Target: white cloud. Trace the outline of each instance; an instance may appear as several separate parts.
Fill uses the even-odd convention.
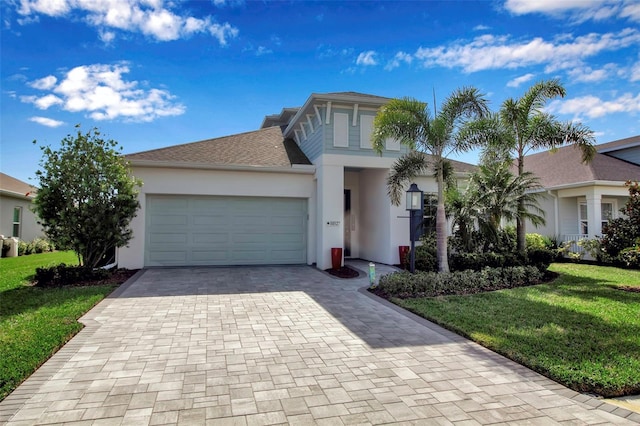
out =
[[[640,4],[635,0],[518,0],[506,0],[505,7],[509,12],[518,15],[537,13],[545,14],[560,19],[568,20],[579,23],[590,20],[599,21],[612,18],[624,18],[634,21],[640,21]]]
[[[640,61],[639,61],[633,66],[632,67],[630,73],[630,81],[634,82],[636,81],[640,81]]]
[[[28,119],[31,121],[45,126],[54,128],[66,124],[62,121],[56,120],[49,118],[37,116],[35,116]]]
[[[131,72],[126,64],[113,65],[93,64],[74,68],[68,72],[60,82],[48,88],[52,93],[41,96],[24,96],[20,98],[24,102],[31,103],[41,109],[46,109],[54,105],[60,105],[63,110],[74,112],[83,112],[95,120],[109,120],[122,119],[126,121],[150,121],[163,116],[182,115],[185,110],[185,106],[174,102],[175,96],[171,95],[168,91],[154,88],[147,90],[139,89],[137,81],[127,81],[123,79],[123,75]]]
[[[52,88],[56,83],[58,79],[54,76],[51,75],[34,81],[28,84],[32,87],[41,90],[48,90]]]
[[[486,25],[484,25],[480,24],[482,25],[477,25],[472,29],[475,31],[485,31],[491,29],[491,27]]]
[[[513,41],[508,36],[482,35],[475,38],[470,42],[462,40],[454,42],[450,45],[427,48],[420,47],[415,54],[416,58],[422,61],[425,67],[441,66],[449,68],[461,68],[468,73],[484,70],[505,68],[514,69],[534,65],[546,64],[545,72],[550,72],[560,69],[564,69],[578,65],[585,59],[605,51],[613,51],[640,43],[640,30],[628,28],[615,33],[607,33],[601,34],[593,33],[577,37],[567,34],[550,41],[537,37],[531,40]]]
[[[269,49],[263,46],[259,46],[257,50],[256,51],[256,56],[261,56],[273,53],[272,50]]]
[[[606,64],[603,68],[597,69],[593,69],[587,66],[583,67],[578,67],[567,70],[567,74],[573,82],[593,82],[602,81],[609,77],[615,70],[616,68],[615,64]]]
[[[216,38],[221,45],[226,45],[229,39],[236,37],[239,30],[228,23],[221,24],[216,22],[209,16],[202,18],[179,15],[170,10],[176,6],[172,1],[165,4],[163,0],[19,0],[18,12],[23,18],[22,23],[26,24],[31,19],[36,18],[40,15],[60,17],[69,17],[74,13],[84,16],[85,22],[97,28],[100,39],[106,43],[110,43],[115,37],[115,30],[138,32],[160,41],[167,41],[181,39],[197,33],[209,34]]]
[[[370,51],[362,52],[358,55],[356,62],[357,65],[368,66],[374,66],[378,63],[376,59],[376,52],[371,50]]]
[[[603,100],[595,96],[590,95],[564,100],[555,100],[549,103],[547,110],[552,113],[571,114],[578,118],[585,116],[591,118],[598,118],[607,115],[617,113],[636,113],[640,112],[640,93],[634,96],[632,93],[626,93],[613,100]]]
[[[511,80],[507,83],[507,87],[518,87],[522,84],[533,79],[535,75],[531,73],[527,73],[527,74],[515,78]]]
[[[403,51],[399,51],[394,57],[391,61],[389,61],[385,67],[385,70],[392,70],[398,67],[403,63],[410,64],[413,60],[413,56]]]

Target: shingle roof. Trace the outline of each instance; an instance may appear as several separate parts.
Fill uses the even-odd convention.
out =
[[[615,181],[623,181],[640,178],[640,167],[600,153],[596,153],[592,161],[587,164],[581,162],[582,157],[579,148],[574,146],[566,146],[553,151],[547,151],[526,156],[524,164],[525,170],[531,172],[539,178],[541,185],[547,188],[571,184],[598,180]]]
[[[265,167],[289,167],[293,164],[312,164],[295,143],[284,139],[280,127],[275,126],[254,131],[223,137],[136,153],[129,154],[124,157],[135,163],[136,160],[193,164]]]
[[[33,186],[27,183],[0,172],[0,191],[18,194],[19,195],[32,198],[35,197],[36,188]]]
[[[618,140],[607,143],[601,144],[596,146],[597,152],[608,152],[629,147],[632,146],[636,146],[640,145],[640,135],[636,135],[638,136],[634,136],[627,138]]]

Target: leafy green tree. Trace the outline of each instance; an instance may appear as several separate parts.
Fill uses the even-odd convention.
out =
[[[121,149],[115,141],[103,139],[96,128],[84,133],[80,132],[80,126],[76,126],[77,130],[76,136],[68,135],[61,141],[61,147],[56,150],[49,146],[42,146],[43,156],[40,162],[41,170],[36,172],[40,188],[37,193],[34,203],[34,210],[41,222],[48,237],[59,247],[74,249],[82,265],[89,268],[96,267],[110,250],[124,245],[133,237],[129,225],[139,207],[137,196],[137,189],[142,183],[130,176],[128,165],[120,153]]]
[[[438,267],[439,272],[448,272],[446,211],[444,202],[445,160],[450,153],[470,150],[470,143],[461,141],[456,137],[458,130],[468,119],[481,117],[488,113],[487,102],[476,88],[463,88],[452,93],[444,102],[441,109],[432,115],[427,104],[412,98],[393,99],[380,110],[374,121],[374,130],[372,140],[374,149],[381,154],[387,138],[394,138],[410,148],[409,152],[401,157],[394,163],[387,180],[387,188],[392,203],[400,205],[406,185],[418,175],[424,175],[431,164],[435,167],[438,191],[437,198],[436,232]]]
[[[517,99],[510,98],[504,101],[498,113],[489,115],[466,126],[460,133],[460,138],[467,143],[477,146],[486,146],[487,154],[499,157],[510,156],[516,160],[518,175],[522,175],[525,170],[525,156],[532,151],[542,149],[552,149],[563,145],[572,144],[580,148],[583,162],[591,161],[595,153],[593,132],[587,127],[579,123],[568,122],[564,123],[559,121],[551,114],[544,112],[543,108],[549,100],[565,96],[566,92],[561,83],[556,79],[537,82],[527,90],[523,96]],[[523,199],[519,207],[520,211],[516,220],[518,250],[524,253],[526,245],[525,238],[526,234],[525,223],[526,218],[525,203]]]

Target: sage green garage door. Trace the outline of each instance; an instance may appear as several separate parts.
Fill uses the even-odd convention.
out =
[[[146,221],[145,266],[212,265],[293,264],[306,264],[307,238],[307,203],[305,199],[254,197],[192,196],[165,195],[146,195]]]

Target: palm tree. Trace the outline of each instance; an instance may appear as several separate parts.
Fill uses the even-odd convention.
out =
[[[539,206],[539,199],[543,193],[534,191],[541,188],[538,179],[529,172],[525,172],[517,176],[510,171],[511,161],[504,161],[480,165],[478,171],[472,175],[468,189],[469,196],[468,200],[476,205],[475,211],[480,212],[477,216],[479,228],[487,241],[497,247],[499,238],[499,233],[503,220],[510,222],[520,218],[528,220],[536,226],[545,224],[544,212]]]
[[[546,102],[557,97],[564,97],[566,92],[561,83],[557,79],[537,82],[519,99],[510,98],[504,101],[498,113],[490,115],[467,125],[458,136],[467,143],[485,147],[491,152],[498,152],[499,157],[503,152],[515,157],[519,176],[524,173],[524,158],[531,150],[549,149],[568,144],[573,144],[581,149],[583,162],[591,161],[595,153],[593,132],[586,126],[573,122],[561,123],[554,116],[543,111]],[[523,199],[519,204],[516,220],[517,228],[517,241],[518,251],[525,251],[525,225],[526,207]]]
[[[444,102],[441,109],[432,116],[427,104],[412,98],[393,99],[381,109],[374,121],[374,128],[372,143],[375,150],[381,153],[388,138],[393,138],[410,147],[410,151],[398,159],[393,166],[387,180],[388,193],[393,204],[399,206],[407,183],[418,175],[424,175],[432,162],[436,172],[437,189],[437,203],[436,226],[438,267],[440,272],[448,272],[446,215],[444,201],[444,161],[452,152],[469,150],[470,146],[468,142],[461,142],[456,138],[457,132],[467,119],[480,118],[488,112],[486,101],[476,88],[464,88],[455,91]]]

